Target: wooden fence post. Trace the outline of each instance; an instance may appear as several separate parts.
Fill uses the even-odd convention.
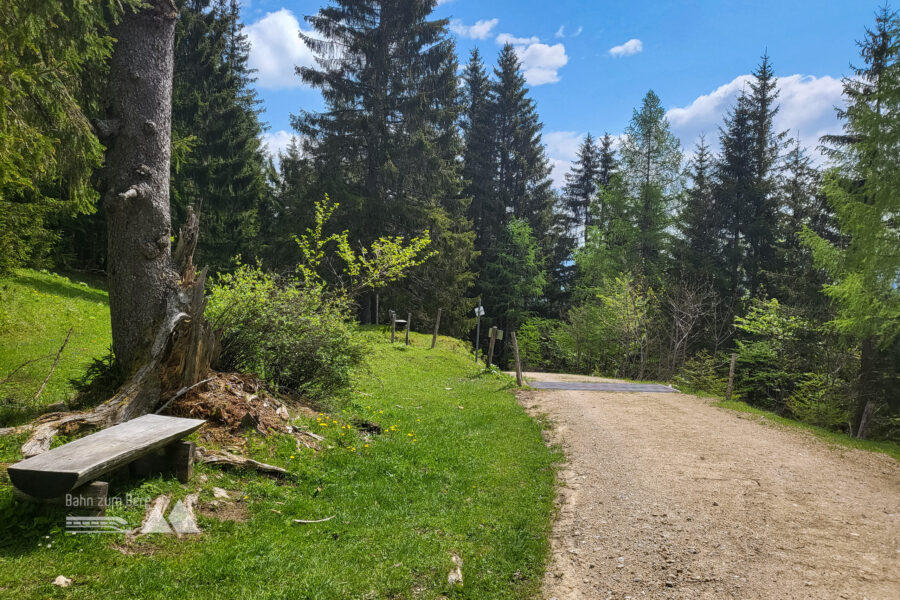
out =
[[[493,325],[490,330],[489,346],[486,364],[486,368],[490,368],[492,363],[492,358],[496,340],[498,327]]]
[[[438,307],[437,313],[432,343],[431,345],[431,349],[435,348],[437,337],[438,335],[440,322],[442,309]]]
[[[736,359],[736,353],[732,353],[731,356],[729,373],[727,389],[726,394],[726,400],[731,401],[732,397],[734,376]]]
[[[411,318],[411,313],[408,313],[408,315],[406,325],[405,339],[405,343],[408,347],[409,343],[410,328]]]
[[[390,314],[391,320],[391,341],[392,345],[395,341],[396,321],[396,313],[392,310]]]
[[[523,384],[523,377],[520,359],[519,350],[517,342],[516,334],[513,330],[510,334],[513,347],[516,371],[516,378],[517,384],[520,388]]]

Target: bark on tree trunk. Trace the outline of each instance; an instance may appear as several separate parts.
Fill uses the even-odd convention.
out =
[[[114,353],[129,377],[114,397],[88,412],[47,414],[25,428],[33,432],[21,450],[26,457],[46,451],[57,433],[73,434],[84,429],[101,429],[149,412],[163,399],[205,377],[216,351],[216,337],[203,317],[205,306],[204,289],[206,270],[196,273],[192,256],[198,240],[199,217],[190,206],[186,223],[179,232],[177,248],[172,253],[169,196],[171,104],[174,32],[177,13],[173,0],[149,0],[143,11],[126,14],[113,33],[117,39],[111,63],[108,94],[110,118],[99,127],[107,147],[104,199],[108,224],[108,280]]]
[[[865,438],[869,419],[873,408],[874,394],[874,385],[876,378],[876,348],[875,341],[871,338],[865,338],[861,344],[859,376],[856,385],[856,410],[854,415],[853,430],[857,438]],[[868,416],[866,413],[868,407]]]
[[[110,118],[116,123],[115,132],[107,144],[104,203],[107,212],[109,293],[114,353],[117,361],[131,374],[149,360],[156,335],[167,316],[171,296],[178,289],[178,275],[171,266],[171,229],[169,201],[171,106],[174,35],[177,11],[172,0],[151,0],[141,12],[126,14],[113,33],[117,40],[111,61],[107,96]]]

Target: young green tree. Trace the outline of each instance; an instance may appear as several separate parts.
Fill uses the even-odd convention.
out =
[[[679,142],[672,132],[659,98],[653,91],[649,91],[645,96],[639,109],[635,109],[631,120],[625,132],[625,137],[620,152],[624,177],[631,199],[630,213],[636,232],[636,240],[634,272],[638,274],[645,280],[657,280],[664,269],[670,244],[668,231],[673,207],[681,188],[681,168],[682,156]]]
[[[827,139],[832,143],[830,154],[836,166],[826,177],[825,190],[839,229],[846,238],[842,246],[831,243],[807,227],[803,234],[804,241],[812,250],[817,264],[826,269],[832,280],[824,289],[838,311],[834,323],[839,330],[860,341],[860,371],[856,386],[856,408],[852,426],[858,437],[865,437],[873,412],[896,395],[897,364],[887,359],[900,333],[900,172],[900,83],[900,17],[884,8],[878,16],[874,30],[868,30],[861,46],[864,66],[854,69],[854,76],[844,79],[844,93],[847,105],[839,114],[844,123],[844,135]]]

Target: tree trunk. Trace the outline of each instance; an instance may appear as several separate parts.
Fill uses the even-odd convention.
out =
[[[857,438],[865,438],[868,422],[874,405],[875,383],[877,375],[875,342],[871,337],[863,340],[861,344],[860,363],[859,375],[856,384],[856,409],[851,434],[855,433]]]
[[[130,374],[150,359],[156,336],[168,315],[170,301],[177,292],[179,276],[172,268],[169,193],[171,131],[171,107],[174,35],[177,11],[172,0],[151,0],[143,11],[126,14],[113,33],[117,40],[111,60],[107,98],[110,118],[116,124],[115,131],[107,145],[104,200],[108,226],[108,276],[113,345],[117,362]]]
[[[198,240],[199,217],[190,206],[187,219],[179,234],[177,247],[172,253],[169,199],[170,127],[174,32],[177,11],[172,0],[149,0],[145,9],[136,13],[128,12],[114,31],[116,42],[110,69],[108,95],[110,118],[100,128],[107,146],[104,199],[108,225],[108,284],[115,359],[129,376],[115,396],[92,410],[75,413],[57,413],[45,415],[27,427],[33,433],[21,450],[26,457],[48,450],[55,434],[72,434],[85,429],[101,429],[149,412],[164,398],[205,378],[216,351],[215,335],[203,317],[205,306],[204,289],[206,270],[196,274],[192,256]]]

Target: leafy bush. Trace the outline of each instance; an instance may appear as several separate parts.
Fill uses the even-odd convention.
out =
[[[295,278],[278,279],[256,267],[243,266],[234,272],[221,275],[212,287],[206,316],[221,333],[221,347],[218,368],[254,373],[285,390],[318,395],[346,386],[353,368],[363,361],[363,346],[354,335],[350,317],[350,305],[344,296],[329,295],[323,286],[308,285]]]

